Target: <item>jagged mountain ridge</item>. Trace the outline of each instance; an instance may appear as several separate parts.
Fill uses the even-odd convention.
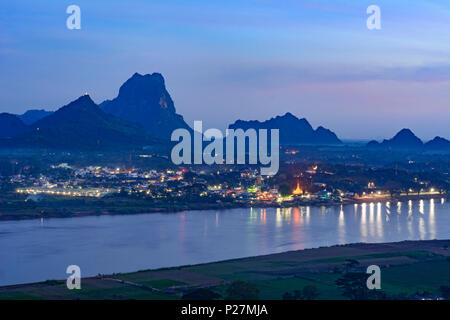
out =
[[[28,110],[24,113],[18,116],[23,122],[24,124],[29,125],[30,125],[43,118],[52,114],[54,112],[50,111],[47,111],[43,109],[30,109],[32,110]]]
[[[315,130],[305,118],[298,118],[289,112],[282,116],[278,116],[262,122],[256,120],[248,121],[239,120],[229,126],[229,129],[241,129],[246,130],[252,128],[257,130],[260,129],[279,129],[280,133],[280,145],[340,145],[342,143],[334,132],[325,128],[320,126]]]
[[[95,149],[132,147],[155,143],[155,139],[151,138],[143,128],[136,124],[128,122],[111,115],[105,113],[96,105],[88,95],[84,95],[59,109],[50,115],[39,120],[29,127],[26,133],[15,137],[10,141],[17,146],[47,147],[54,148],[79,149]]]
[[[112,100],[107,100],[99,105],[105,112],[126,120],[135,122],[141,125],[148,130],[149,134],[159,139],[169,140],[172,133],[175,129],[182,128],[192,130],[186,123],[181,115],[177,114],[173,101],[165,86],[165,81],[162,75],[157,73],[142,75],[135,73],[132,77],[125,82],[120,88],[118,96]]]
[[[450,141],[446,139],[440,137],[436,137],[432,140],[425,143],[413,133],[410,129],[404,128],[397,133],[393,138],[384,140],[380,143],[374,140],[370,141],[367,145],[367,147],[375,149],[407,150],[429,150],[433,151],[446,150],[450,150]]]
[[[158,73],[143,75],[136,73],[120,87],[118,96],[114,99],[104,101],[99,107],[87,96],[83,96],[55,112],[40,110],[30,110],[19,116],[6,113],[0,114],[0,137],[5,144],[12,146],[37,146],[77,148],[93,148],[130,146],[141,146],[154,143],[167,144],[173,129],[185,128],[192,132],[181,115],[177,114],[173,101],[166,89],[164,77]],[[229,126],[230,129],[280,129],[280,145],[338,145],[343,144],[333,131],[320,126],[315,130],[305,118],[299,119],[290,112],[264,121],[248,121],[238,120]],[[387,139],[381,142],[372,141],[367,144],[368,148],[445,151],[450,149],[450,141],[439,136],[424,144],[410,129],[403,129],[391,139]]]

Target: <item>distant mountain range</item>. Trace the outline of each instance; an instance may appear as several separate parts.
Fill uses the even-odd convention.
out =
[[[1,113],[0,116],[0,138],[6,138],[18,135],[25,132],[27,128],[27,127],[19,117],[15,115],[7,113]]]
[[[87,94],[81,97],[54,112],[43,110],[30,110],[21,115],[5,113],[0,114],[0,147],[38,147],[70,149],[139,148],[144,146],[155,145],[165,146],[170,144],[170,136],[174,129],[183,128],[193,132],[181,115],[177,114],[174,103],[165,87],[165,81],[162,75],[158,73],[143,75],[136,73],[121,86],[117,97],[112,100],[106,100],[97,106]],[[280,145],[342,145],[341,141],[334,132],[321,126],[315,130],[306,119],[297,117],[289,113],[262,122],[239,120],[229,126],[230,129],[280,129]],[[450,151],[450,141],[439,136],[425,144],[408,129],[403,129],[393,138],[382,142],[372,141],[368,143],[367,148],[392,150],[397,149],[417,150]]]
[[[279,129],[280,139],[280,145],[341,145],[342,143],[336,135],[336,134],[329,130],[320,126],[315,130],[305,118],[300,119],[288,112],[284,115],[275,117],[263,122],[252,120],[254,121],[247,121],[239,120],[229,126],[229,129],[241,129],[246,130],[252,128],[257,130],[260,129]]]
[[[425,143],[420,139],[409,129],[401,129],[393,138],[384,140],[380,143],[374,140],[370,141],[366,146],[373,149],[401,150],[413,150],[436,151],[445,151],[450,150],[450,141],[440,137],[436,137],[432,140],[426,143]]]
[[[0,113],[0,138],[10,138],[24,133],[28,131],[30,125],[39,120],[53,113],[52,112],[43,110],[30,110],[21,115],[16,115],[8,113]]]
[[[424,144],[425,148],[431,150],[450,150],[450,141],[444,138],[437,136],[432,140]]]
[[[158,73],[143,75],[136,73],[122,85],[116,98],[112,100],[107,100],[100,104],[101,109],[108,113],[123,119],[137,123],[143,126],[154,137],[166,140],[170,140],[171,133],[176,129],[181,128],[192,130],[186,123],[181,115],[177,114],[174,105],[173,101],[165,86],[165,81],[162,75]]]
[[[41,109],[42,110],[32,109],[34,110],[29,110],[24,113],[25,114],[19,115],[18,114],[18,118],[23,121],[24,124],[29,125],[30,125],[43,118],[53,113],[52,111],[48,111]]]

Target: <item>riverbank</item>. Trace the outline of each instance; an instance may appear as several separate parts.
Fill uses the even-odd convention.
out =
[[[407,241],[392,243],[366,244],[353,244],[302,250],[205,264],[153,270],[140,271],[132,273],[105,275],[81,279],[81,290],[68,290],[64,280],[51,280],[40,283],[0,287],[0,300],[9,299],[154,299],[180,299],[187,293],[200,288],[206,289],[222,298],[226,296],[227,289],[233,281],[242,280],[258,288],[258,299],[282,299],[284,295],[311,285],[317,290],[317,299],[348,299],[335,283],[349,273],[365,273],[368,265],[378,265],[381,269],[381,289],[378,296],[390,299],[414,299],[441,296],[441,286],[450,286],[450,240],[431,240],[429,241]]]
[[[113,215],[124,215],[158,213],[167,213],[191,210],[220,210],[238,208],[286,208],[304,206],[335,206],[352,204],[386,202],[386,201],[399,202],[435,199],[449,199],[447,194],[421,195],[413,194],[415,195],[377,198],[344,199],[340,201],[332,200],[320,200],[316,199],[312,200],[304,199],[280,203],[268,203],[263,201],[241,202],[202,202],[180,203],[156,203],[147,200],[125,199],[108,198],[102,199],[69,199],[61,197],[47,198],[43,201],[35,202],[31,203],[24,207],[24,199],[3,201],[0,204],[0,221],[21,220],[48,218],[64,218],[90,216]]]

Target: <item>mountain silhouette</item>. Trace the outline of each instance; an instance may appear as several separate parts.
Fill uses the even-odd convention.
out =
[[[15,115],[7,113],[1,113],[0,116],[0,138],[8,138],[16,136],[20,134],[22,134],[27,131],[27,126],[24,124],[22,120],[21,120]]]
[[[425,148],[428,150],[437,151],[442,150],[450,151],[450,141],[444,138],[437,136],[432,140],[426,143],[425,144]]]
[[[417,137],[410,129],[405,128],[400,131],[391,139],[386,139],[380,143],[374,140],[369,142],[367,146],[371,148],[394,149],[416,150],[421,149],[424,147],[422,140]]]
[[[176,113],[173,101],[165,86],[165,81],[162,75],[157,73],[142,75],[135,73],[132,77],[125,82],[120,88],[118,96],[114,99],[105,101],[99,105],[105,112],[126,120],[135,122],[147,129],[151,136],[166,140],[170,140],[170,136],[175,129],[182,128],[191,130],[184,120],[182,116]]]
[[[26,125],[30,125],[43,118],[53,113],[52,111],[47,111],[42,109],[40,110],[34,109],[26,111],[23,115],[18,115],[19,119],[23,121]]]
[[[239,120],[229,126],[229,129],[243,129],[244,131],[252,128],[256,130],[261,129],[279,129],[280,141],[280,145],[338,145],[342,143],[333,132],[320,126],[315,130],[305,118],[300,119],[289,112],[282,116],[278,116],[262,122],[254,120],[252,121],[247,121]]]
[[[84,95],[46,117],[39,120],[28,128],[28,132],[13,139],[11,141],[15,146],[60,148],[69,149],[82,149],[127,148],[155,143],[157,141],[149,136],[145,129],[136,124],[122,120],[112,115],[107,114],[100,109],[92,100],[88,95]]]

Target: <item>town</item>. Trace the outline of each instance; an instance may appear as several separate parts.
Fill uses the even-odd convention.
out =
[[[372,166],[363,162],[342,164],[331,162],[297,160],[301,153],[290,148],[283,150],[283,164],[276,176],[262,176],[258,167],[249,165],[194,165],[180,166],[168,165],[166,159],[153,154],[134,154],[131,161],[101,161],[96,165],[92,158],[88,166],[72,155],[53,161],[38,168],[38,161],[17,157],[1,164],[2,208],[0,219],[20,219],[25,218],[70,216],[80,214],[114,214],[175,211],[190,209],[214,209],[238,207],[286,207],[306,205],[326,205],[433,198],[445,199],[449,192],[448,168],[434,169],[433,163],[419,164],[409,161],[391,166]],[[107,162],[122,163],[112,166]]]

